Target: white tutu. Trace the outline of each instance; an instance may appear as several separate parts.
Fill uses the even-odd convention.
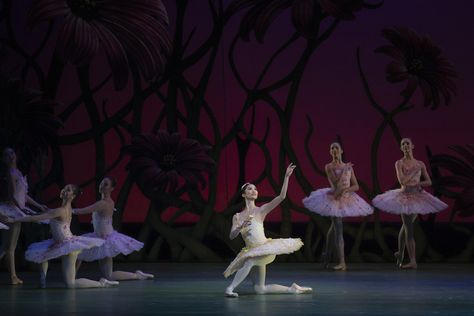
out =
[[[0,223],[0,229],[8,230],[9,228],[9,227],[2,223]]]
[[[113,232],[105,237],[106,238],[100,236],[94,232],[82,235],[82,237],[87,237],[100,238],[104,240],[104,242],[101,246],[85,250],[82,251],[78,257],[79,260],[86,261],[93,261],[109,257],[114,257],[119,254],[128,255],[135,251],[139,251],[144,245],[143,243],[123,234],[113,231]]]
[[[390,190],[382,194],[376,196],[372,201],[374,206],[386,212],[394,214],[423,214],[436,213],[445,209],[449,206],[439,199],[425,191],[415,187],[413,188],[409,187],[404,189],[400,189]]]
[[[340,217],[347,217],[366,216],[373,213],[373,207],[371,206],[364,200],[354,192],[348,192],[342,195],[339,199],[335,199],[333,191],[331,188],[324,188],[311,192],[310,196],[306,197],[302,201],[305,207],[312,212],[317,213],[323,216]]]
[[[298,238],[274,239],[269,238],[266,242],[258,246],[250,247],[246,247],[241,250],[235,259],[234,259],[223,273],[226,278],[234,273],[241,268],[248,259],[263,256],[270,255],[274,255],[287,254],[292,253],[298,250],[303,246],[303,242]]]

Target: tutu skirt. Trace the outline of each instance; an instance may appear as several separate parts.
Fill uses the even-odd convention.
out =
[[[394,190],[390,190],[382,194],[376,196],[372,201],[374,206],[386,212],[394,214],[423,214],[436,213],[446,209],[448,205],[429,193],[423,190],[413,189],[409,190],[405,189],[396,189]]]
[[[230,264],[224,272],[224,275],[226,278],[234,273],[242,267],[248,259],[262,256],[273,255],[287,254],[292,253],[298,250],[303,246],[303,242],[298,238],[286,238],[284,239],[269,239],[264,243],[258,246],[252,247],[246,247],[242,249],[234,260]]]
[[[25,253],[25,259],[32,262],[40,263],[69,254],[70,253],[92,248],[100,246],[104,243],[103,239],[78,236],[71,236],[59,242],[52,239],[45,240],[40,242],[34,243],[29,246]]]
[[[85,250],[82,251],[78,257],[79,260],[85,261],[89,262],[109,257],[114,257],[119,254],[128,255],[135,251],[139,251],[144,245],[143,243],[123,234],[114,231],[105,237],[98,236],[95,232],[82,235],[84,237],[100,238],[104,240],[104,242],[101,246]]]
[[[302,201],[305,207],[312,212],[317,213],[323,216],[340,217],[352,217],[369,215],[373,213],[373,207],[371,206],[364,200],[354,192],[348,192],[342,195],[339,199],[335,199],[332,188],[324,188],[311,192],[310,196],[306,197]]]
[[[8,226],[2,223],[0,223],[0,229],[8,230],[10,228]]]
[[[24,217],[28,216],[27,215],[14,205],[10,204],[2,204],[4,203],[0,204],[0,214],[11,219],[18,219]]]

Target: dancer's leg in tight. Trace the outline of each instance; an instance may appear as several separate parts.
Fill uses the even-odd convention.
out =
[[[398,235],[398,251],[394,253],[395,258],[396,256],[397,262],[397,266],[401,266],[403,264],[405,249],[405,244],[406,238],[405,227],[403,224]]]
[[[82,262],[81,260],[77,260],[75,265],[76,271],[76,275],[79,270],[82,263]]]
[[[327,232],[325,245],[324,248],[322,255],[323,262],[324,268],[328,268],[329,264],[330,260],[331,262],[333,243],[334,245],[334,237],[335,239],[334,232],[334,223],[332,219],[331,220],[331,224]]]
[[[343,227],[342,217],[333,217],[332,220],[333,220],[335,239],[334,237],[335,242],[335,246],[336,248],[339,261],[339,264],[333,267],[334,270],[345,270],[346,268],[345,258],[344,251]]]
[[[274,261],[276,255],[267,255],[269,256],[258,257],[251,259],[247,260],[243,267],[237,271],[235,276],[230,286],[226,289],[225,294],[228,296],[236,297],[239,295],[233,291],[249,274],[251,270],[256,265],[258,269],[258,279],[254,281],[254,287],[255,291],[259,294],[265,294],[290,293],[296,294],[312,292],[312,288],[301,287],[296,284],[294,284],[290,287],[280,285],[276,284],[265,285],[266,273],[266,265]]]
[[[113,271],[113,258],[110,257],[99,260],[99,264],[100,270],[103,276],[104,277],[109,280],[121,281],[124,280],[139,280],[150,279],[154,277],[152,274],[143,273],[143,272],[139,270],[136,272],[117,271]]]
[[[4,255],[7,262],[7,268],[10,273],[11,284],[15,285],[16,284],[21,284],[24,282],[17,277],[16,273],[15,260],[15,251],[19,237],[21,229],[21,223],[14,223],[10,225],[10,229],[2,231],[2,246],[3,248],[1,256],[2,258]]]
[[[238,295],[237,293],[233,292],[236,287],[245,279],[251,270],[254,265],[255,260],[254,259],[250,259],[245,262],[244,266],[237,271],[231,284],[226,288],[225,292],[226,296],[233,297],[237,297]]]
[[[414,269],[417,268],[416,257],[416,248],[414,236],[414,227],[413,223],[416,218],[416,214],[402,214],[402,218],[403,224],[405,231],[405,242],[410,261],[408,264],[402,266],[402,268],[410,269],[410,268]]]
[[[46,286],[46,278],[48,270],[48,265],[49,267],[48,261],[47,261],[40,263],[40,286],[41,288],[45,288]]]
[[[266,265],[274,261],[275,255],[268,256],[262,257],[254,262],[258,269],[258,284],[254,285],[254,288],[257,294],[282,294],[286,293],[297,294],[308,293],[312,291],[312,289],[307,287],[302,287],[293,282],[291,287],[275,284],[265,285],[266,275]]]
[[[94,288],[105,287],[112,284],[108,280],[103,279],[99,282],[83,278],[79,279],[75,279],[76,275],[76,263],[78,252],[74,252],[69,254],[62,257],[62,266],[63,278],[65,283],[68,288]]]

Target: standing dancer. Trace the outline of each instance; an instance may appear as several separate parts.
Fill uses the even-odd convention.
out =
[[[360,189],[351,163],[345,163],[341,160],[343,151],[340,144],[336,142],[330,145],[330,154],[333,160],[325,166],[326,174],[331,187],[321,189],[311,192],[310,196],[303,199],[303,203],[307,209],[323,216],[329,216],[331,219],[331,224],[327,233],[326,241],[323,253],[323,260],[325,268],[328,267],[331,256],[333,244],[335,245],[337,252],[339,263],[332,268],[335,270],[346,270],[344,250],[343,228],[342,217],[366,216],[373,213],[373,208],[354,192]]]
[[[28,190],[28,185],[26,177],[17,169],[17,157],[15,152],[12,148],[8,147],[2,151],[2,164],[0,168],[0,175],[2,182],[1,186],[2,195],[0,205],[0,213],[4,218],[13,219],[21,218],[28,216],[22,211],[24,210],[29,213],[35,213],[26,207],[27,203],[43,211],[49,209],[45,206],[38,203],[27,194]],[[2,249],[0,253],[0,259],[5,256],[7,263],[7,267],[10,273],[11,285],[23,284],[23,281],[17,277],[15,265],[15,251],[19,237],[21,228],[21,223],[10,224],[10,229],[2,232]]]
[[[61,257],[62,263],[63,280],[68,288],[90,288],[107,287],[111,285],[116,285],[119,283],[102,278],[99,282],[87,279],[76,279],[76,262],[78,254],[82,250],[102,245],[104,240],[96,238],[91,238],[73,235],[70,230],[70,226],[72,215],[71,201],[80,193],[78,185],[68,184],[61,190],[60,197],[62,200],[62,206],[39,215],[29,216],[11,220],[14,222],[25,222],[40,221],[48,219],[53,238],[39,242],[30,245],[25,254],[26,260],[41,264],[41,275],[40,284],[43,289],[46,284],[46,277],[48,269],[48,260]]]
[[[119,281],[124,280],[138,280],[151,279],[155,276],[151,274],[145,273],[139,270],[135,272],[113,271],[113,258],[119,254],[127,255],[135,251],[139,251],[143,247],[142,243],[130,237],[117,232],[113,228],[112,223],[112,219],[114,211],[114,202],[110,196],[116,185],[116,181],[109,177],[105,177],[101,182],[99,186],[99,191],[102,199],[87,207],[73,210],[73,214],[88,214],[92,213],[92,221],[95,232],[82,235],[86,237],[100,238],[105,241],[103,245],[82,251],[78,258],[78,263],[77,267],[78,269],[81,261],[92,261],[99,260],[99,266],[102,274],[106,279]]]
[[[225,290],[225,295],[229,297],[238,297],[234,290],[247,276],[254,266],[258,266],[258,280],[254,280],[254,288],[257,294],[282,293],[288,293],[297,294],[308,293],[313,290],[308,287],[301,287],[295,283],[290,287],[275,284],[265,285],[266,269],[266,265],[274,261],[276,256],[282,254],[288,254],[296,251],[302,247],[303,243],[299,238],[274,239],[266,238],[264,233],[263,222],[267,214],[282,202],[286,196],[289,178],[294,170],[295,166],[291,163],[287,168],[281,191],[279,196],[275,197],[272,201],[259,207],[254,204],[258,196],[258,192],[255,185],[248,183],[244,184],[241,188],[246,207],[243,211],[234,215],[229,239],[233,239],[241,233],[246,245],[237,256],[230,264],[223,274],[226,278],[236,272],[235,276],[232,282]]]
[[[394,254],[397,260],[397,265],[405,269],[416,269],[417,267],[413,224],[418,214],[422,214],[435,213],[447,208],[447,204],[422,189],[422,187],[430,186],[432,182],[423,162],[415,159],[413,155],[414,146],[410,138],[403,138],[401,141],[401,150],[403,153],[403,158],[395,162],[395,167],[398,181],[401,186],[401,189],[390,190],[382,194],[376,196],[373,200],[373,205],[378,208],[389,213],[401,215],[403,224],[399,233],[398,240],[398,251]],[[410,261],[408,264],[403,265],[404,253],[405,246],[407,249]]]

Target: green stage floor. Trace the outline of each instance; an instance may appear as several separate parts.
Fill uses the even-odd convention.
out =
[[[58,263],[51,265],[47,290],[38,289],[37,272],[18,272],[25,282],[22,286],[7,286],[7,272],[3,269],[0,273],[0,315],[174,315],[367,315],[381,316],[386,315],[474,315],[474,265],[420,264],[418,271],[402,271],[389,264],[349,265],[349,270],[344,272],[323,271],[319,264],[292,264],[276,263],[269,266],[267,272],[267,282],[288,285],[295,282],[301,285],[313,287],[314,293],[307,295],[273,295],[261,296],[253,294],[250,281],[245,282],[237,291],[241,296],[235,299],[225,298],[223,292],[230,281],[223,278],[221,274],[226,264],[179,263],[137,264],[116,264],[119,269],[132,271],[139,269],[156,274],[156,279],[152,281],[127,281],[114,288],[70,290],[62,288]],[[82,266],[78,277],[98,278],[97,265],[93,263]]]

